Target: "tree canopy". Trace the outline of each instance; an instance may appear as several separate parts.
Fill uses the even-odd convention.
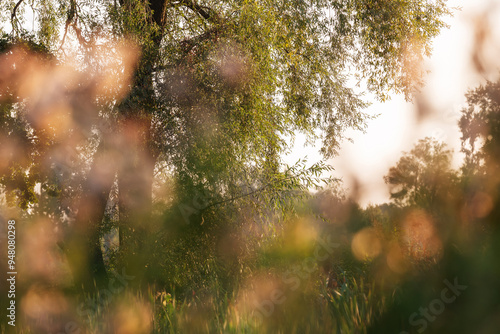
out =
[[[159,196],[153,196],[153,188],[163,171],[168,171],[172,190],[168,203],[186,203],[201,192],[207,204],[196,209],[198,224],[204,224],[202,209],[250,195],[263,195],[277,206],[283,203],[282,191],[307,187],[315,183],[324,165],[317,165],[306,171],[283,166],[280,155],[293,147],[291,139],[299,132],[306,134],[310,140],[322,139],[325,158],[334,155],[347,128],[363,129],[369,116],[362,111],[367,104],[361,96],[370,91],[383,101],[393,92],[402,93],[409,99],[422,83],[421,59],[430,54],[432,40],[445,25],[443,18],[451,13],[445,1],[368,0],[348,1],[149,1],[68,1],[39,0],[30,3],[20,0],[4,2],[1,7],[2,26],[0,95],[2,148],[0,177],[7,193],[24,208],[33,207],[58,222],[66,215],[72,220],[65,246],[77,278],[76,284],[85,284],[106,276],[99,241],[100,230],[112,189],[117,188],[118,224],[120,232],[120,247],[137,256],[146,247],[141,239]],[[35,205],[37,183],[49,200]],[[142,263],[132,255],[127,261]]]
[[[459,122],[459,126],[462,134],[462,151],[465,155],[464,171],[466,174],[473,173],[481,175],[488,174],[498,167],[497,160],[500,146],[499,142],[500,134],[500,82],[489,82],[469,91],[466,95],[467,102],[467,106],[462,109],[462,115]]]

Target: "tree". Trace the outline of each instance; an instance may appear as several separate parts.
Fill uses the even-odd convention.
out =
[[[500,150],[500,82],[487,82],[486,84],[470,91],[466,94],[467,106],[461,110],[462,115],[459,121],[459,125],[462,135],[461,150],[465,155],[465,159],[463,169],[464,175],[468,176],[490,174],[489,177],[496,174],[494,172],[498,167],[498,157]]]
[[[58,149],[70,147],[76,154],[80,166],[88,168],[79,187],[77,181],[72,196],[80,198],[78,204],[65,204],[74,216],[66,246],[78,286],[107,281],[99,243],[99,231],[111,189],[116,180],[118,188],[120,248],[128,251],[127,265],[146,265],[139,255],[144,252],[145,222],[150,221],[155,168],[167,165],[175,182],[176,200],[180,202],[199,193],[208,194],[209,203],[225,203],[249,193],[269,193],[272,200],[277,189],[297,186],[301,179],[285,173],[279,155],[291,147],[287,139],[302,131],[312,139],[322,138],[324,156],[334,155],[346,128],[364,129],[367,116],[362,110],[366,104],[349,84],[352,78],[365,81],[368,89],[384,101],[391,91],[404,93],[408,99],[421,83],[420,60],[430,53],[430,41],[445,25],[441,17],[451,14],[444,1],[281,1],[226,1],[158,0],[147,2],[133,0],[88,2],[72,0],[68,3],[46,0],[33,2],[34,34],[25,28],[23,12],[29,11],[28,4],[21,0],[2,5],[2,17],[10,17],[11,33],[3,38],[4,63],[13,77],[20,77],[20,54],[12,47],[29,41],[33,45],[41,45],[52,58],[50,65],[53,71],[70,61],[72,53],[79,68],[71,84],[61,86],[70,98],[65,113],[75,127],[60,137],[52,124],[33,121],[32,114],[45,115],[47,110],[26,102],[37,98],[23,95],[19,87],[2,81],[2,116],[7,124],[20,124],[20,138],[34,148],[26,161],[18,167],[20,179],[6,189],[17,195],[24,207],[36,200],[29,196],[38,181],[44,189],[65,190],[64,183],[83,174],[79,171],[54,171]],[[55,196],[62,200],[63,192],[53,191]],[[50,66],[45,62],[38,62],[36,66]],[[12,154],[7,161],[16,162]],[[47,176],[57,174],[56,180]]]
[[[448,196],[454,182],[455,176],[450,166],[452,154],[452,152],[446,148],[446,144],[439,142],[431,137],[427,137],[418,142],[410,152],[405,152],[394,167],[391,167],[388,174],[384,177],[384,181],[388,184],[391,189],[391,197],[399,206],[410,206],[414,205],[426,208],[431,208],[436,206],[440,200],[445,200]]]
[[[493,232],[498,238],[498,222],[499,212],[498,198],[500,179],[497,174],[500,167],[500,81],[494,82],[488,81],[483,85],[471,90],[466,94],[467,106],[461,110],[462,115],[459,121],[459,126],[462,134],[461,141],[461,151],[466,155],[462,167],[462,185],[465,199],[466,219],[473,226],[482,231]]]

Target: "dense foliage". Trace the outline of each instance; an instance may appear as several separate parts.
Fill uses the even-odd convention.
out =
[[[151,219],[154,177],[159,168],[167,169],[173,196],[166,201],[182,205],[202,193],[211,211],[204,209],[197,216],[198,223],[205,221],[205,215],[222,216],[215,203],[226,203],[249,194],[266,196],[265,204],[253,207],[286,210],[286,190],[303,189],[311,184],[311,176],[318,176],[320,165],[305,173],[299,170],[295,175],[281,165],[281,154],[291,148],[289,140],[301,131],[313,139],[322,137],[325,157],[334,154],[345,130],[349,128],[363,129],[368,116],[361,110],[366,104],[348,81],[354,78],[365,79],[369,91],[384,99],[390,91],[404,91],[409,98],[421,81],[419,61],[429,53],[431,40],[444,25],[442,16],[450,13],[444,2],[371,1],[337,2],[320,1],[272,2],[262,1],[225,2],[161,1],[145,2],[125,0],[119,2],[40,2],[30,7],[22,1],[4,3],[2,16],[10,17],[10,34],[4,37],[4,61],[10,80],[3,83],[2,104],[7,136],[15,143],[25,143],[25,154],[21,164],[8,153],[2,179],[10,198],[15,194],[23,209],[36,201],[34,189],[38,182],[49,197],[56,197],[57,206],[38,210],[59,222],[65,215],[74,220],[65,246],[80,285],[107,279],[99,243],[99,232],[116,174],[120,252],[127,253],[125,265],[142,266],[147,235],[155,228],[142,223]],[[24,61],[40,72],[38,85],[24,89],[23,80],[30,80],[20,65]],[[57,167],[69,165],[64,156],[67,151],[74,152],[69,170]],[[78,67],[68,74],[61,74],[61,68],[71,63]],[[30,12],[33,18],[33,30],[26,29]],[[51,59],[40,58],[38,48]],[[7,130],[16,125],[16,134]]]

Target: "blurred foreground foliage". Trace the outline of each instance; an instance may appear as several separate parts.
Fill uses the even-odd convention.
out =
[[[497,83],[489,83],[468,93],[460,124],[465,162],[459,172],[450,168],[451,152],[441,143],[426,137],[400,159],[386,177],[395,203],[362,208],[345,194],[336,180],[323,176],[333,169],[323,162],[311,165],[302,159],[290,166],[282,162],[282,155],[292,149],[295,135],[303,132],[310,141],[322,139],[325,158],[334,155],[347,128],[364,129],[367,116],[361,94],[347,83],[354,78],[365,82],[367,90],[383,100],[393,91],[410,98],[422,83],[421,59],[429,54],[431,40],[445,25],[442,17],[451,13],[443,1],[199,1],[78,1],[62,2],[46,0],[28,3],[8,1],[0,5],[2,22],[10,20],[10,31],[2,24],[0,47],[0,181],[5,210],[2,220],[17,218],[17,328],[7,325],[6,305],[1,304],[1,332],[40,333],[198,333],[202,332],[337,333],[417,333],[494,333],[499,326],[499,268],[494,265],[499,253],[498,156],[500,95]],[[25,29],[28,12],[33,11],[34,30]],[[4,297],[8,288],[3,280],[0,291]]]

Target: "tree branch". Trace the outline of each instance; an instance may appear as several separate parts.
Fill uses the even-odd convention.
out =
[[[223,204],[228,202],[232,202],[242,198],[250,196],[257,193],[263,192],[272,184],[267,184],[264,186],[254,190],[247,193],[241,194],[234,197],[229,198],[216,202],[212,203],[201,209],[200,210],[200,211],[204,211],[212,207]]]
[[[178,4],[190,9],[208,21],[209,21],[213,23],[219,23],[220,21],[220,17],[215,11],[210,8],[205,6],[201,6],[198,4],[193,0],[179,0]]]
[[[76,22],[75,22],[71,24],[71,25],[75,31],[76,35],[78,40],[83,46],[88,48],[89,47],[89,43],[83,36],[81,30],[76,24]]]
[[[201,34],[187,39],[181,40],[180,45],[186,54],[199,43],[211,37],[213,37],[211,36],[219,30],[217,28],[213,28]]]
[[[11,17],[11,21],[13,30],[15,29],[14,24],[14,19],[17,19],[16,14],[18,8],[22,3],[25,0],[19,0],[14,7],[12,11]]]
[[[200,209],[200,211],[204,211],[212,207],[219,205],[224,204],[228,202],[232,202],[242,198],[251,196],[255,194],[265,192],[269,187],[274,185],[275,184],[279,182],[277,181],[275,182],[270,182],[261,187],[246,193],[241,194],[234,197],[227,198],[223,200],[216,202],[211,203],[204,207],[205,208]],[[280,182],[293,179],[295,177],[297,177],[297,175],[290,175],[279,181]]]

